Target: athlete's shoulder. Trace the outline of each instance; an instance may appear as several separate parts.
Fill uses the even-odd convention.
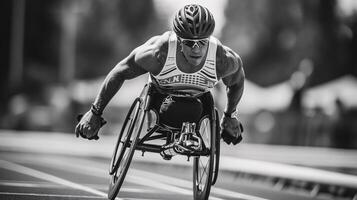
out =
[[[242,60],[240,56],[237,53],[227,46],[223,45],[218,39],[217,46],[216,58],[217,66],[217,74],[219,78],[222,78],[234,73],[243,67]]]
[[[163,64],[162,62],[164,62],[166,58],[168,46],[169,36],[170,38],[170,33],[169,31],[159,35],[153,36],[142,45],[135,49],[135,60],[138,64],[144,68],[149,68],[148,71],[153,72],[158,71]]]
[[[151,52],[154,56],[156,51],[162,51],[165,45],[166,47],[167,45],[169,40],[170,34],[169,30],[168,32],[166,32],[161,35],[157,35],[152,37],[148,40],[142,45],[137,48],[136,51],[138,53],[144,53]]]
[[[171,33],[171,31],[167,31],[167,32],[162,33],[164,34],[154,36],[147,41],[146,44],[157,48],[161,48],[163,46],[168,43]]]
[[[159,63],[163,66],[165,63],[168,52],[168,48],[171,35],[173,34],[172,31],[168,31],[159,36],[158,37],[155,44],[155,48],[153,52],[153,54],[154,58],[158,60]]]

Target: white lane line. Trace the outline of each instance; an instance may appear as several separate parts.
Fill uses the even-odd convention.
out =
[[[0,160],[0,167],[8,170],[13,171],[24,174],[44,180],[62,185],[88,192],[89,193],[97,195],[103,197],[107,197],[107,194],[103,192],[84,186],[64,179],[55,176],[36,170],[23,166],[17,164],[2,160]]]
[[[11,181],[1,180],[0,182],[0,186],[20,187],[38,188],[66,188],[62,185],[54,184],[51,184],[47,182],[29,182]]]
[[[82,198],[99,199],[103,199],[103,197],[93,196],[89,196],[73,195],[68,195],[52,194],[35,193],[20,193],[4,192],[0,192],[0,195],[7,195],[24,196],[36,196],[49,197],[53,197],[70,198]]]
[[[146,194],[151,193],[157,193],[157,190],[156,192],[152,190],[147,189],[131,188],[126,187],[122,187],[121,186],[120,191],[124,192],[133,193],[148,193]]]
[[[211,188],[211,192],[228,197],[237,198],[247,200],[268,200],[268,199],[246,194],[236,192],[229,190],[213,187]]]
[[[0,180],[0,186],[20,187],[37,188],[66,188],[66,186],[57,184],[55,183],[36,181],[25,181],[7,180]],[[99,190],[107,190],[108,188],[108,184],[82,184],[82,185]],[[129,190],[133,190],[136,188],[123,188]]]

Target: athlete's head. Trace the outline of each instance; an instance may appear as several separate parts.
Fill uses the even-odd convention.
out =
[[[213,33],[215,26],[215,21],[210,11],[206,8],[200,5],[195,4],[191,4],[185,6],[178,11],[175,16],[173,20],[173,29],[176,34],[181,38],[188,39],[200,39],[209,37]]]
[[[215,27],[215,23],[214,19],[212,15],[206,7],[194,4],[185,6],[177,12],[174,18],[173,23],[173,29],[177,36],[180,43],[182,53],[189,63],[196,65],[200,64],[202,60],[206,54],[208,49],[209,40],[209,36],[212,34]]]

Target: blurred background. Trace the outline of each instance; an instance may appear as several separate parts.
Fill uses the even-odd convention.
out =
[[[4,129],[61,132],[73,134],[77,114],[86,112],[93,101],[106,74],[133,49],[153,36],[171,29],[171,22],[173,14],[184,5],[193,2],[199,3],[209,8],[215,16],[217,27],[213,34],[242,57],[246,75],[245,92],[238,107],[240,118],[245,126],[244,143],[329,147],[351,149],[357,149],[357,1],[353,0],[254,0],[205,0],[199,1],[135,0],[38,0],[34,1],[18,0],[1,0],[0,5],[1,34],[0,57],[0,128]],[[143,76],[126,82],[122,88],[110,103],[103,116],[110,122],[100,132],[105,135],[111,135],[118,131],[122,120],[134,98],[138,96],[148,77]],[[225,104],[224,87],[220,84],[215,90],[216,101],[221,113]]]

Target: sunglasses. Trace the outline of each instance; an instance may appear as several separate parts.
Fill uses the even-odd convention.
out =
[[[187,39],[179,38],[180,41],[185,45],[191,48],[194,48],[197,44],[197,47],[201,47],[207,45],[209,41],[209,39],[208,38],[200,39]]]

